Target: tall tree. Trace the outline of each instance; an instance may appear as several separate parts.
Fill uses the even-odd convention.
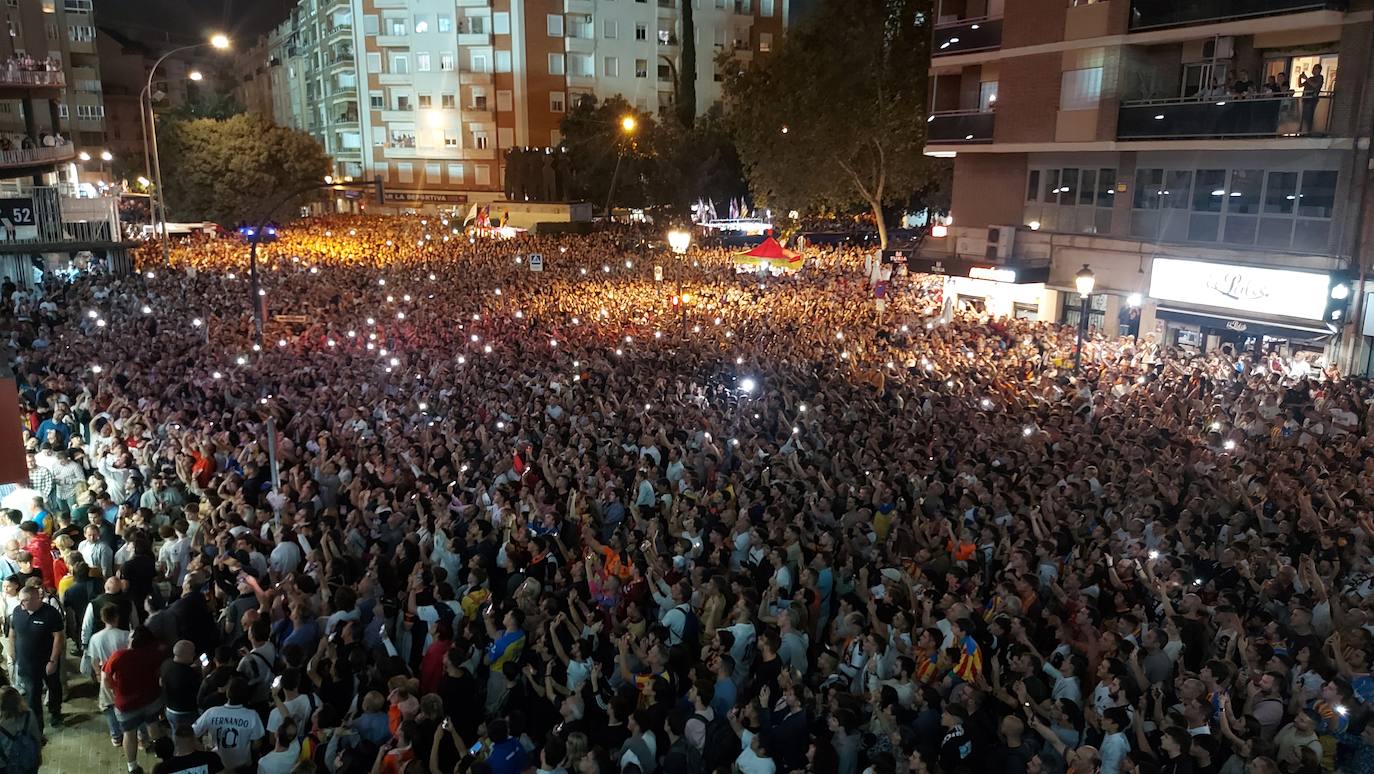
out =
[[[756,196],[797,209],[819,206],[846,206],[860,201],[873,212],[883,247],[888,244],[883,205],[903,201],[938,178],[938,165],[923,155],[932,16],[932,0],[821,0],[820,5],[782,40],[771,54],[746,63],[726,61],[725,95],[728,120]]]
[[[689,130],[694,127],[696,119],[696,84],[697,72],[696,39],[694,21],[694,0],[682,0],[681,23],[682,29],[681,42],[682,46],[681,62],[678,72],[679,82],[677,90],[677,114],[681,126]]]
[[[227,224],[264,217],[263,205],[324,178],[331,170],[330,160],[316,140],[305,133],[279,126],[256,114],[239,114],[223,120],[205,119],[162,122],[158,127],[166,201],[171,220],[212,221]]]
[[[562,143],[570,155],[573,168],[572,193],[577,198],[592,202],[599,208],[606,200],[613,178],[615,182],[614,204],[618,206],[643,206],[650,203],[645,183],[653,174],[655,144],[652,139],[658,131],[658,124],[649,116],[641,113],[621,96],[617,95],[600,101],[590,96],[583,97],[570,107],[561,122]],[[627,133],[621,122],[627,115],[635,118],[635,129]]]

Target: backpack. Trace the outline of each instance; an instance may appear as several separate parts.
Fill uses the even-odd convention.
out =
[[[32,714],[25,715],[24,726],[15,735],[0,726],[0,767],[2,774],[33,774],[38,771],[41,760],[41,749],[38,742],[30,731],[30,725],[33,721]]]
[[[683,612],[684,618],[681,634],[681,643],[689,648],[689,653],[695,654],[699,651],[700,641],[700,621],[690,604],[685,603],[677,608]]]
[[[709,720],[699,713],[693,715],[692,719],[700,720],[706,723],[703,751],[703,760],[708,771],[715,771],[721,766],[733,762],[739,755],[742,749],[739,738],[726,718],[721,715]]]

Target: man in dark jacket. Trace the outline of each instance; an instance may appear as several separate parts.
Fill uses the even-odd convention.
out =
[[[681,713],[673,713],[668,719],[667,734],[670,745],[662,763],[661,771],[665,774],[702,774],[705,769],[704,759],[699,751],[684,736],[687,718]]]

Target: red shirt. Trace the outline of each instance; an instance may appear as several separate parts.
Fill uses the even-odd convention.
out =
[[[127,712],[149,706],[160,698],[161,690],[159,682],[161,666],[164,660],[161,650],[155,646],[128,648],[115,652],[105,664],[103,670],[114,697],[114,704],[117,710]]]
[[[53,551],[51,538],[48,534],[40,532],[31,537],[22,549],[31,554],[34,567],[40,571],[44,587],[51,589],[56,589],[56,582]]]

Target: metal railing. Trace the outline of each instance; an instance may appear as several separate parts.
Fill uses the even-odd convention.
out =
[[[0,68],[0,86],[14,86],[65,87],[65,74],[61,71],[25,70]]]
[[[1131,31],[1264,16],[1311,11],[1328,10],[1345,11],[1348,5],[1347,0],[1132,0],[1129,27]]]
[[[68,160],[75,157],[76,151],[74,146],[70,144],[0,151],[0,167],[19,167]]]
[[[1002,46],[1003,18],[983,18],[963,19],[950,23],[938,25],[935,30],[935,35],[933,55],[937,56],[997,49]]]
[[[1157,100],[1123,103],[1118,112],[1117,139],[1256,138],[1301,137],[1327,134],[1330,127],[1332,93],[1326,93],[1310,97],[1292,96],[1239,98],[1224,97],[1202,100]]]

